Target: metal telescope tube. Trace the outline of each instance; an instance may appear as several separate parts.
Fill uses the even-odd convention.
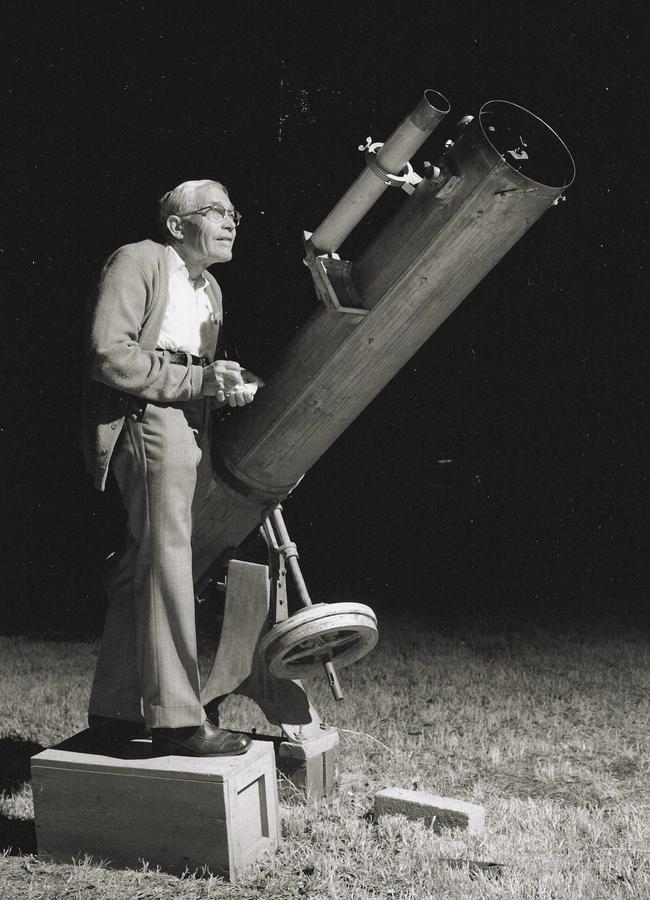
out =
[[[382,170],[397,176],[411,158],[450,110],[449,102],[443,95],[427,88],[420,103],[403,121],[384,143],[376,155],[376,163]],[[348,190],[311,236],[311,243],[318,252],[335,252],[387,188],[389,184],[368,168],[365,168]]]

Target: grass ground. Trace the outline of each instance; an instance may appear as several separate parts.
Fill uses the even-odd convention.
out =
[[[0,851],[0,895],[4,900],[78,898],[262,898],[282,900],[297,898],[396,898],[558,900],[650,898],[650,691],[650,640],[637,632],[509,633],[436,633],[425,623],[397,617],[380,619],[381,642],[369,658],[340,672],[347,698],[335,705],[322,678],[309,684],[310,696],[324,719],[340,728],[342,788],[330,802],[305,805],[298,797],[283,808],[281,846],[275,856],[256,865],[237,886],[196,872],[180,879],[151,870],[116,872],[88,859],[67,866],[43,863],[36,858],[28,756],[85,727],[85,708],[97,645],[0,637],[0,772]],[[485,805],[488,825],[481,838],[454,831],[439,833],[398,816],[372,821],[373,793],[386,786],[414,788]],[[225,704],[224,726],[264,729],[264,720],[252,703],[231,697]]]

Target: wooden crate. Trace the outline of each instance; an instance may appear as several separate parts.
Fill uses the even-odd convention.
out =
[[[293,796],[298,791],[305,794],[307,799],[314,800],[330,797],[338,785],[338,763],[339,735],[335,729],[329,729],[320,736],[301,743],[282,741],[276,749],[276,764],[281,775],[280,790],[283,800]]]
[[[198,870],[225,876],[233,881],[264,852],[275,850],[279,840],[279,811],[273,744],[255,740],[247,753],[239,756],[200,758],[175,756],[151,757],[150,741],[131,741],[127,748],[109,756],[60,748],[45,750],[32,758],[32,782],[39,858],[66,863],[85,854],[116,868],[141,868],[143,861],[174,874]]]

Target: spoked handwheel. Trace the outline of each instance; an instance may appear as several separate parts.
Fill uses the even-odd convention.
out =
[[[260,643],[259,652],[266,666],[274,676],[283,679],[292,679],[306,677],[321,671],[324,663],[331,663],[339,667],[354,663],[371,651],[378,641],[377,620],[371,608],[363,604],[351,602],[313,604],[296,612],[286,620],[275,625]]]
[[[378,638],[376,617],[371,609],[363,604],[351,602],[313,604],[300,569],[296,544],[290,540],[282,515],[282,507],[277,504],[262,521],[262,531],[272,555],[279,562],[284,560],[293,577],[303,608],[286,618],[286,609],[282,619],[276,623],[260,643],[258,652],[270,673],[280,679],[294,679],[309,676],[324,668],[333,695],[336,700],[343,700],[343,695],[334,666],[348,665],[362,658],[376,645]]]

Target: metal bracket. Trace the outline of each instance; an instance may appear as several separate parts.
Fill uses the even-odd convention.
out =
[[[324,305],[331,313],[346,315],[357,321],[368,315],[368,310],[363,308],[349,276],[350,262],[340,260],[339,254],[323,254],[317,256],[310,242],[311,232],[304,231],[303,236],[306,256],[303,262],[309,268],[317,294]],[[358,302],[360,306],[349,306],[341,304],[332,283],[328,269],[328,264],[341,273],[341,279],[344,283],[345,293],[354,301]]]
[[[279,546],[267,515],[263,520],[259,531],[267,544],[269,566],[270,588],[269,623],[271,627],[278,622],[285,621],[288,617],[288,603],[286,583],[286,569],[284,557]]]
[[[411,194],[422,179],[413,169],[411,163],[407,162],[402,174],[396,175],[385,170],[379,163],[376,158],[377,153],[383,146],[383,142],[372,142],[371,137],[367,137],[365,145],[360,145],[359,150],[364,152],[364,159],[367,167],[375,175],[386,185],[392,187],[399,187]]]

